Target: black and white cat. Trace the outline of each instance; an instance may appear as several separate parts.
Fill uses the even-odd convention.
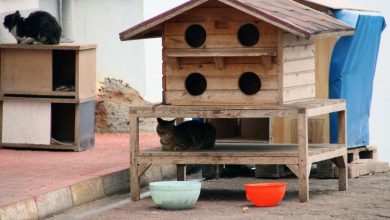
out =
[[[33,12],[26,18],[22,18],[18,10],[14,13],[6,16],[4,20],[3,24],[16,39],[19,44],[59,44],[62,30],[60,26],[56,20],[52,15],[47,12],[43,11],[39,11]]]
[[[214,127],[209,123],[204,123],[196,121],[187,121],[175,126],[175,120],[171,121],[166,121],[158,117],[158,120],[157,132],[160,137],[160,142],[162,145],[163,150],[170,151],[181,151],[190,150],[209,149],[214,147],[216,140],[216,131]]]

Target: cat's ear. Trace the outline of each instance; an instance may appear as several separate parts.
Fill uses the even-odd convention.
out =
[[[163,119],[159,118],[157,118],[158,123],[161,124],[165,122]]]
[[[17,10],[14,14],[14,16],[18,18],[21,17],[19,10]]]
[[[164,120],[161,118],[157,118],[158,123],[161,124],[173,124],[174,123],[176,119],[169,121]]]

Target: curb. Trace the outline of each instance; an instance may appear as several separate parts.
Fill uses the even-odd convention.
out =
[[[63,212],[74,207],[95,201],[115,194],[126,193],[130,192],[129,187],[130,176],[129,169],[126,169],[96,177],[67,186],[56,190],[19,201],[0,207],[0,220],[34,220],[43,219]],[[168,165],[160,166],[154,165],[149,168],[141,178],[141,186],[146,186],[151,182],[166,179],[170,179],[176,177],[176,165]]]

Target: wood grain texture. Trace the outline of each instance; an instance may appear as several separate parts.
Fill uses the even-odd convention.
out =
[[[77,99],[83,100],[91,98],[96,96],[96,50],[94,49],[88,50],[78,51],[77,56],[78,58],[76,62],[76,86],[78,93]]]
[[[309,178],[310,172],[309,167],[311,167],[311,165],[309,161],[308,144],[308,118],[306,114],[305,113],[302,113],[298,114],[298,153],[299,165],[298,163],[299,169],[299,198],[300,202],[305,202],[309,201]]]
[[[132,201],[136,201],[140,200],[140,182],[138,170],[138,160],[136,155],[138,154],[139,150],[139,120],[136,114],[130,114],[129,116],[130,130],[130,192]]]
[[[94,49],[98,46],[95,44],[91,44],[83,43],[85,44],[75,43],[61,43],[57,45],[34,45],[28,44],[30,45],[20,44],[0,44],[0,49],[2,48],[15,49],[19,49],[38,50],[85,50]]]
[[[29,92],[30,94],[39,93],[46,93],[52,91],[52,55],[50,50],[34,50],[28,49],[24,50],[14,49],[1,49],[1,89],[2,93],[11,93],[22,91]]]

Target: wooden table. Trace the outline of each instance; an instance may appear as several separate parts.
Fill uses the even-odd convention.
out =
[[[299,178],[299,200],[306,203],[309,199],[309,176],[312,163],[331,159],[339,169],[339,190],[347,190],[348,186],[347,172],[346,123],[345,100],[312,100],[310,101],[302,102],[280,106],[181,106],[159,105],[130,107],[130,181],[131,199],[135,201],[140,199],[140,176],[153,164],[176,164],[178,168],[178,180],[185,180],[185,164],[284,164]],[[296,118],[298,122],[298,144],[271,144],[231,142],[227,143],[217,143],[215,148],[207,150],[177,152],[163,151],[161,147],[142,151],[139,150],[139,118],[156,118],[158,117],[183,118],[249,118],[282,117]],[[338,144],[308,144],[308,117],[331,113],[338,112]]]

